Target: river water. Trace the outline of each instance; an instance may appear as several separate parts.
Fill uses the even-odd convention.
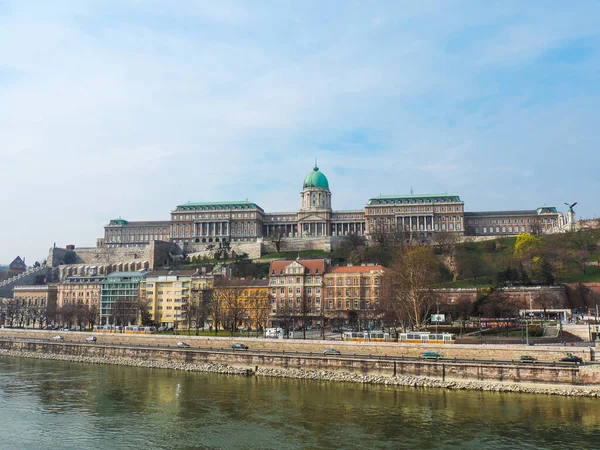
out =
[[[167,370],[80,364],[67,362],[0,357],[0,449],[361,449],[583,449],[600,448],[600,400],[577,398],[387,387],[179,372]]]

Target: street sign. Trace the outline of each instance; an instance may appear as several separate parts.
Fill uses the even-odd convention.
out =
[[[432,314],[431,317],[431,321],[432,323],[437,322],[437,323],[441,322],[445,322],[445,315],[443,314]]]

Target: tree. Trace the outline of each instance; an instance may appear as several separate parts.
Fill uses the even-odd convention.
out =
[[[252,310],[254,321],[254,326],[257,338],[259,333],[259,329],[263,329],[266,328],[271,305],[271,298],[268,293],[268,289],[258,289],[255,290],[255,295],[250,296],[248,308]]]
[[[86,318],[87,322],[92,330],[93,330],[94,325],[98,322],[99,318],[99,306],[95,304],[92,304],[87,307],[86,312]]]
[[[483,275],[487,269],[486,264],[480,254],[475,251],[462,247],[456,249],[455,262],[455,270],[462,278],[473,277],[475,286],[477,286],[477,278]]]
[[[283,229],[278,228],[273,232],[269,238],[271,242],[273,242],[276,248],[277,253],[280,253],[281,249],[282,242],[286,234]]]
[[[223,279],[215,283],[214,298],[214,304],[218,304],[221,311],[221,318],[230,330],[233,337],[238,325],[246,316],[244,302],[242,297],[245,290],[245,280],[241,279]]]
[[[542,237],[530,234],[523,233],[518,235],[516,240],[514,253],[515,257],[516,257],[522,260],[525,259],[529,259],[535,255],[539,253],[543,245]]]
[[[474,306],[475,307],[475,311],[480,317],[493,318],[514,318],[518,317],[520,306],[517,300],[505,293],[504,290],[493,287],[489,287],[478,292],[478,296]]]
[[[390,306],[395,312],[398,322],[407,324],[412,329],[424,329],[431,307],[435,304],[435,293],[431,288],[437,281],[439,277],[438,264],[430,248],[423,246],[413,246],[399,253],[395,262],[386,273],[384,278],[390,302]]]
[[[140,311],[140,306],[139,295],[132,295],[134,296],[121,297],[111,305],[111,315],[114,325],[119,326],[126,326],[138,322],[138,319]]]
[[[433,242],[437,249],[440,255],[445,255],[449,257],[451,262],[455,254],[456,245],[459,240],[459,236],[455,232],[439,231],[433,234]]]

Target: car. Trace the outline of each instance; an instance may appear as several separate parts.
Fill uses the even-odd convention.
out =
[[[238,343],[233,343],[231,346],[233,350],[248,350],[249,347],[244,344]]]
[[[337,328],[333,328],[332,331],[332,333],[341,333],[342,331],[341,329]]]
[[[424,352],[423,355],[424,358],[431,359],[438,359],[443,358],[443,355],[440,354],[435,352]]]
[[[167,327],[165,326],[160,326],[157,331],[162,332],[162,331],[166,331]]]
[[[538,359],[529,355],[524,355],[520,357],[520,361],[523,362],[534,362]]]
[[[98,339],[94,336],[89,336],[84,339],[88,342],[96,342],[97,340]]]
[[[583,363],[583,359],[582,358],[577,356],[570,353],[567,356],[559,360],[562,362],[582,363]]]
[[[58,336],[55,336],[51,339],[56,340],[64,340],[64,337],[60,335],[56,335]]]
[[[323,352],[324,355],[327,356],[333,356],[333,355],[337,356],[341,355],[341,352],[339,350],[332,348],[326,348]]]
[[[47,325],[43,327],[43,330],[53,330],[54,328],[54,326],[52,325]]]
[[[184,342],[178,342],[177,345],[178,348],[188,348],[190,347],[189,344],[188,344]]]

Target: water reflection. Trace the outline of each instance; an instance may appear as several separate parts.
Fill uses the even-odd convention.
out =
[[[58,445],[62,448],[269,448],[278,449],[311,448],[345,448],[350,449],[383,448],[593,448],[596,444],[594,435],[600,424],[600,410],[597,400],[524,395],[413,389],[190,373],[114,366],[98,366],[36,360],[0,358],[0,448],[39,448]]]

